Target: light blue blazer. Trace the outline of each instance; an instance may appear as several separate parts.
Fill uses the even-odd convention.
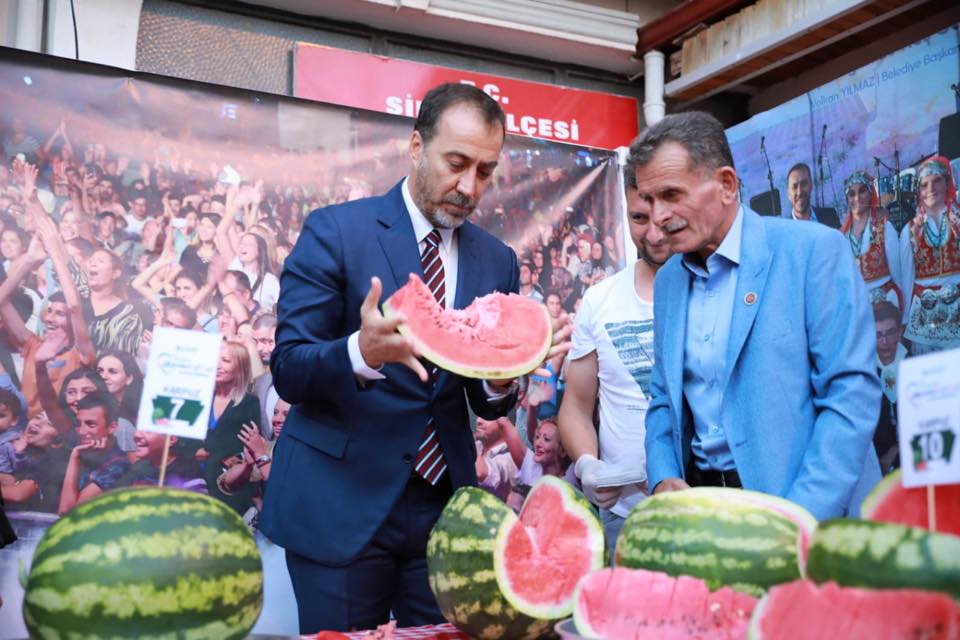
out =
[[[865,285],[841,233],[822,225],[761,216],[744,207],[742,249],[729,341],[720,418],[744,487],[781,496],[802,505],[820,519],[844,515],[858,515],[860,503],[881,476],[872,440],[879,413],[881,389],[875,363],[875,330]],[[684,343],[691,276],[675,255],[659,270],[655,283],[655,362],[651,383],[651,401],[646,418],[646,449],[650,487],[669,477],[684,477],[693,431],[692,419],[683,394]]]

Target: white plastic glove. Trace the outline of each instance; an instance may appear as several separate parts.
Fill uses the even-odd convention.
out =
[[[575,473],[580,480],[583,492],[592,503],[603,509],[610,509],[618,500],[623,486],[616,486],[598,487],[598,479],[602,476],[606,466],[604,462],[589,454],[583,454],[577,461],[575,465]]]

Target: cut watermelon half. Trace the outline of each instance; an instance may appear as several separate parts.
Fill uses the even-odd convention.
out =
[[[863,503],[861,509],[861,516],[865,519],[882,522],[901,524],[920,528],[929,529],[927,491],[926,487],[905,488],[902,483],[902,475],[899,469],[884,478],[870,493]],[[934,486],[937,532],[960,535],[960,483]]]
[[[750,621],[749,636],[750,640],[819,640],[830,638],[883,640],[891,639],[955,640],[960,637],[960,607],[946,594],[909,589],[873,590],[839,586],[832,582],[818,586],[807,579],[773,587],[758,604]]]
[[[586,498],[567,482],[553,476],[543,476],[531,490],[516,521],[505,520],[498,532],[494,557],[496,578],[501,591],[511,605],[523,613],[535,618],[551,620],[567,617],[572,612],[577,583],[586,575],[604,565],[605,547],[602,525]]]
[[[470,378],[496,379],[513,378],[533,371],[544,361],[552,342],[552,327],[549,313],[543,304],[516,294],[493,293],[476,299],[465,309],[441,308],[432,293],[416,274],[410,274],[409,282],[382,304],[384,317],[391,318],[401,313],[405,321],[399,328],[400,333],[411,337],[422,356],[443,369]]]
[[[712,593],[704,580],[686,576],[672,577],[664,573],[639,569],[607,568],[589,574],[578,584],[573,615],[578,632],[587,638],[635,638],[723,640],[744,638],[757,601],[755,597],[724,587]]]

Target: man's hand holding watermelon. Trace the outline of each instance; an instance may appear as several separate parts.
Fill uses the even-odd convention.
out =
[[[402,314],[398,314],[388,319],[379,311],[379,303],[383,285],[378,277],[372,277],[370,289],[361,307],[361,325],[359,335],[359,346],[363,360],[371,369],[378,370],[386,363],[400,363],[408,367],[424,382],[428,381],[428,373],[419,359],[420,355],[412,338],[398,333],[397,328],[406,321]]]

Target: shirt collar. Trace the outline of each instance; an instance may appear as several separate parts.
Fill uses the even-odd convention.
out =
[[[800,218],[797,216],[795,211],[791,210],[791,215],[794,220],[801,220],[818,221],[814,210],[811,206],[808,211],[808,218]]]
[[[723,257],[733,265],[739,266],[741,254],[743,208],[741,204],[731,226],[717,250],[707,258],[706,263],[707,267],[715,264],[719,257]],[[683,254],[681,262],[694,275],[704,276],[708,275],[705,271],[700,257],[696,252]]]
[[[405,178],[402,184],[401,190],[405,205],[411,220],[417,241],[418,245],[423,242],[434,228],[433,224],[428,220],[415,203],[408,188],[409,178]],[[444,248],[448,250],[451,246],[454,230],[452,229],[438,227]]]

